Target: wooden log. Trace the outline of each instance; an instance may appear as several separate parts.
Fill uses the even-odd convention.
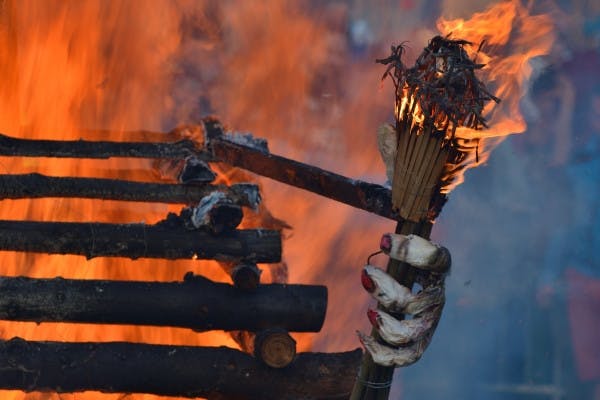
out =
[[[254,340],[254,346],[253,350],[255,356],[267,365],[273,368],[283,368],[292,363],[296,355],[296,341],[290,336],[288,332],[282,329],[271,329],[257,333]]]
[[[205,278],[188,274],[183,282],[156,282],[53,279],[36,279],[24,277],[0,277],[0,319],[19,321],[92,323],[187,327],[197,331],[216,330],[241,330],[256,331],[274,328],[279,328],[294,332],[316,332],[321,329],[327,309],[327,290],[325,286],[270,284],[260,286],[251,292],[238,289],[229,284],[213,282]]]
[[[275,180],[290,185],[306,190],[354,207],[391,219],[400,220],[398,213],[392,210],[391,197],[391,191],[386,187],[350,178],[310,165],[266,152],[261,146],[256,146],[235,142],[232,138],[225,135],[218,121],[212,120],[204,120],[205,128],[209,142],[208,147],[215,159]]]
[[[180,217],[175,217],[154,225],[139,223],[131,224],[49,222],[0,220],[0,250],[55,254],[69,254],[82,255],[89,259],[96,257],[123,257],[132,259],[143,258],[182,259],[213,259],[223,261],[241,261],[272,263],[281,261],[282,241],[280,231],[258,229],[254,230],[238,230],[217,236],[201,230],[191,231],[180,225]]]
[[[235,287],[245,290],[255,290],[259,286],[260,282],[260,277],[262,272],[255,263],[242,263],[234,266],[230,270],[230,275]]]
[[[197,206],[191,207],[184,210],[186,214],[190,214],[190,220],[193,226],[198,229],[203,228],[209,229],[212,233],[217,234],[233,231],[241,222],[243,218],[243,213],[241,207],[235,203],[235,201],[227,196],[224,192],[215,191],[203,198]]]
[[[254,147],[233,142],[224,135],[220,123],[213,119],[205,119],[204,124],[207,135],[211,138],[209,149],[201,149],[194,141],[186,140],[170,143],[116,142],[86,141],[82,140],[72,141],[36,140],[21,139],[0,135],[0,155],[13,156],[96,158],[125,157],[183,159],[190,156],[207,161],[220,161],[258,174],[320,195],[369,212],[394,220],[401,220],[399,214],[391,209],[391,191],[384,186],[350,178],[313,166],[269,153],[259,146]],[[155,137],[160,133],[153,133]]]
[[[16,389],[28,392],[34,391],[68,393],[93,390],[108,393],[147,393],[164,396],[201,397],[211,400],[281,400],[304,399],[345,399],[351,390],[361,353],[358,349],[350,352],[329,354],[319,353],[303,353],[298,355],[294,363],[283,369],[275,369],[267,367],[248,354],[225,347],[197,347],[139,344],[119,342],[94,343],[31,342],[18,338],[0,342],[0,389]]]
[[[203,185],[212,182],[216,178],[216,174],[203,159],[193,156],[187,158],[178,176],[178,182],[185,184],[198,184]]]
[[[257,185],[245,183],[228,186],[222,185],[192,185],[152,183],[100,178],[53,177],[32,173],[30,174],[8,175],[0,175],[0,199],[43,198],[51,197],[82,198],[145,202],[152,202],[178,204],[196,204],[204,197],[215,191],[223,192],[236,203],[244,206],[255,207],[259,200],[258,189]]]
[[[0,134],[0,155],[7,156],[36,157],[81,158],[107,159],[113,157],[173,159],[184,159],[190,156],[202,157],[204,153],[200,152],[197,144],[193,141],[188,139],[170,143],[162,142],[123,142],[76,140],[69,141],[55,140],[21,139]],[[107,132],[105,136],[113,138],[115,133]],[[150,133],[155,136],[160,136],[156,133]]]

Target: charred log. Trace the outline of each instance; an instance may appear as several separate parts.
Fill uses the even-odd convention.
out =
[[[201,199],[216,191],[223,192],[236,203],[244,206],[255,207],[259,199],[257,186],[252,184],[234,184],[229,187],[222,185],[188,185],[140,182],[100,178],[52,177],[34,173],[17,175],[0,175],[0,199],[40,198],[51,197],[85,198],[112,200],[184,204],[198,203]]]
[[[42,157],[81,158],[105,159],[113,157],[148,158],[184,159],[190,156],[202,157],[197,145],[193,140],[183,140],[171,143],[153,142],[121,142],[76,140],[72,141],[52,140],[40,140],[16,138],[0,134],[0,155],[7,156]],[[109,136],[108,132],[105,136]]]
[[[215,119],[205,119],[204,125],[210,145],[208,149],[200,148],[192,139],[169,143],[109,142],[91,141],[60,141],[19,139],[0,135],[0,155],[17,156],[98,158],[121,157],[133,157],[167,159],[184,159],[191,156],[204,161],[220,161],[255,173],[323,196],[378,215],[395,220],[401,219],[397,212],[392,210],[391,191],[383,186],[345,177],[320,168],[269,153],[263,140],[258,140],[256,145],[237,143],[224,135],[221,125]]]
[[[242,289],[249,290],[253,290],[257,288],[260,283],[260,279],[261,271],[256,264],[244,263],[246,264],[240,264],[235,266],[232,271],[231,276],[235,286]]]
[[[392,210],[391,195],[390,190],[380,185],[370,183],[345,177],[323,169],[269,153],[261,146],[237,142],[224,134],[219,124],[209,120],[205,122],[210,149],[216,159],[229,164],[255,173],[323,196],[354,207],[362,209],[390,219],[401,220],[400,216]]]
[[[204,397],[212,400],[339,399],[347,398],[352,386],[360,359],[361,350],[330,354],[318,353],[303,353],[298,355],[294,363],[283,369],[274,369],[267,367],[246,353],[224,347],[198,347],[139,344],[119,342],[94,343],[31,342],[18,338],[0,342],[0,388],[27,391],[47,391],[66,393],[92,390],[108,393],[148,393],[166,396],[189,397]]]
[[[188,157],[185,161],[184,165],[178,176],[178,181],[184,184],[206,184],[212,182],[216,177],[216,175],[205,161],[195,156],[193,157]]]
[[[89,259],[96,257],[123,257],[132,259],[143,258],[182,259],[213,259],[225,261],[276,262],[281,261],[281,235],[279,231],[265,230],[238,230],[217,236],[201,230],[191,231],[179,225],[179,217],[175,217],[173,223],[169,220],[153,225],[142,224],[77,223],[65,222],[0,221],[0,249],[16,251],[53,254],[72,254],[85,256]]]
[[[197,206],[184,209],[182,212],[189,216],[189,220],[194,228],[199,229],[205,228],[216,234],[232,231],[240,224],[243,218],[243,212],[240,206],[223,192],[216,191],[204,197]]]
[[[24,277],[0,277],[0,319],[18,321],[94,323],[185,327],[199,331],[212,330],[241,330],[256,331],[274,328],[279,328],[294,332],[316,332],[321,329],[325,316],[327,304],[327,288],[322,286],[273,284],[261,285],[252,292],[241,290],[227,284],[213,282],[205,278],[189,274],[183,282],[157,282],[51,279],[35,279]]]

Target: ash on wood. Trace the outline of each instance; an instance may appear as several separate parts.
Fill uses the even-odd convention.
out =
[[[216,174],[204,160],[194,156],[186,159],[183,167],[179,174],[178,181],[184,184],[206,184],[212,182],[216,178]]]
[[[92,390],[108,393],[147,393],[166,396],[189,397],[203,397],[212,400],[281,400],[304,399],[346,399],[350,391],[361,354],[360,350],[342,353],[302,353],[297,356],[295,362],[283,369],[271,369],[245,353],[224,347],[200,347],[153,345],[118,342],[98,343],[29,342],[19,338],[6,341],[0,341],[0,388],[22,390],[28,392],[36,391],[66,393]]]
[[[215,159],[226,163],[255,173],[320,195],[357,208],[388,218],[396,220],[401,219],[397,212],[392,210],[391,193],[389,189],[383,186],[345,177],[320,168],[266,152],[263,146],[249,144],[241,141],[236,142],[233,136],[224,135],[221,125],[215,119],[206,119],[204,124],[208,141],[208,147]]]
[[[191,231],[180,225],[178,218],[172,223],[170,219],[154,225],[138,224],[80,223],[63,222],[0,221],[0,250],[6,250],[53,254],[72,254],[85,256],[89,259],[96,257],[153,258],[170,259],[212,259],[224,261],[277,262],[281,261],[281,235],[279,231],[265,230],[238,230],[217,236],[200,230]]]
[[[236,142],[235,136],[225,136],[220,124],[216,119],[208,118],[203,121],[203,126],[210,143],[207,150],[189,139],[171,143],[112,142],[88,141],[62,141],[21,139],[0,135],[0,155],[38,157],[108,158],[113,157],[133,157],[163,159],[184,159],[190,156],[203,161],[222,162],[251,171],[258,174],[320,195],[369,212],[394,220],[401,219],[398,213],[392,209],[391,191],[384,186],[349,178],[326,170],[269,153],[263,141],[257,140],[256,146],[240,140]],[[85,197],[125,200],[115,191],[114,197],[80,196]],[[31,189],[32,196],[19,196],[17,197],[50,197]],[[51,197],[79,197],[72,195],[55,194]],[[188,203],[198,201],[201,196],[184,202]],[[142,198],[137,201],[154,201]],[[18,198],[8,195],[3,198]],[[154,136],[162,135],[155,131]]]
[[[198,203],[203,198],[216,191],[224,193],[237,204],[254,208],[260,200],[257,186],[249,183],[235,184],[230,186],[218,185],[191,185],[152,183],[100,178],[53,177],[32,173],[31,174],[9,175],[0,175],[0,199],[43,198],[49,197],[82,198],[128,201],[185,204]]]
[[[188,139],[170,143],[153,142],[121,142],[76,140],[72,141],[52,140],[41,140],[16,138],[0,134],[0,155],[7,156],[40,157],[81,158],[105,159],[113,157],[148,158],[171,159],[184,159],[191,156],[201,157],[198,146],[194,141]],[[104,136],[114,137],[112,132],[106,132]],[[155,136],[164,136],[166,134],[150,133]]]
[[[252,292],[244,291],[227,284],[213,282],[205,278],[188,274],[183,282],[155,282],[53,279],[35,279],[23,277],[0,277],[0,319],[19,321],[95,323],[185,327],[199,331],[212,330],[241,330],[256,331],[274,328],[281,328],[294,332],[316,332],[321,329],[327,309],[327,289],[323,286],[274,284],[261,285]]]
[[[209,229],[212,233],[217,234],[234,230],[241,222],[243,218],[243,212],[240,206],[236,204],[234,200],[230,198],[223,192],[215,191],[201,200],[197,206],[184,209],[181,213],[189,214],[190,221],[193,227],[197,229],[204,228]]]

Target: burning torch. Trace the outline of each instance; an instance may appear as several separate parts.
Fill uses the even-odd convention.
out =
[[[392,206],[402,219],[398,222],[395,233],[384,235],[381,244],[382,251],[390,256],[386,273],[370,265],[364,267],[362,279],[363,285],[379,303],[378,310],[369,310],[369,318],[373,326],[371,336],[359,333],[359,338],[367,350],[350,399],[388,399],[394,368],[415,363],[427,348],[440,317],[444,303],[444,278],[450,266],[450,257],[447,250],[428,241],[433,224],[447,199],[447,193],[459,174],[469,162],[478,160],[479,138],[456,134],[460,129],[479,130],[487,127],[483,114],[485,104],[491,101],[499,102],[476,76],[476,71],[484,66],[468,55],[465,49],[471,42],[436,35],[429,43],[411,68],[404,65],[402,58],[404,49],[402,45],[391,47],[391,56],[376,61],[387,66],[383,79],[389,77],[395,86],[395,125],[383,125],[378,132],[378,143],[392,187]],[[416,281],[424,289],[416,294],[410,289]],[[412,314],[414,319],[403,321],[404,314]]]

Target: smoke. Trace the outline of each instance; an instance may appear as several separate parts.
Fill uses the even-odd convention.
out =
[[[68,138],[80,127],[169,130],[179,123],[194,123],[207,114],[217,114],[232,130],[247,131],[268,139],[271,151],[350,176],[383,184],[386,177],[376,149],[376,126],[392,119],[393,95],[390,85],[381,85],[382,66],[374,64],[374,59],[389,54],[389,44],[408,40],[408,64],[435,33],[435,20],[453,1],[382,1],[375,4],[360,1],[298,2],[273,0],[264,2],[179,0],[151,2],[151,6],[132,1],[102,6],[103,2],[57,7],[55,2],[28,8],[26,13],[2,7],[3,22],[19,19],[18,29],[6,22],[0,31],[0,39],[19,35],[19,46],[7,39],[0,58],[0,70],[10,78],[2,82],[1,128],[7,133],[36,131],[41,137],[61,129]],[[549,384],[557,348],[566,345],[552,336],[568,337],[560,323],[566,319],[560,307],[551,315],[539,308],[534,298],[550,233],[558,225],[569,223],[569,192],[561,186],[562,167],[552,164],[549,140],[536,134],[552,123],[553,113],[541,108],[548,121],[537,121],[521,139],[509,139],[495,150],[487,164],[469,172],[465,183],[455,190],[434,228],[434,239],[448,247],[453,255],[453,270],[447,281],[448,302],[431,346],[419,363],[397,372],[392,398],[415,399],[517,399],[519,395],[502,384]],[[325,284],[329,289],[329,310],[322,333],[302,336],[301,350],[342,351],[359,346],[353,331],[368,328],[365,312],[370,301],[360,285],[359,273],[368,255],[377,249],[380,234],[394,230],[394,223],[265,179],[261,181],[264,198],[272,214],[294,227],[283,247],[291,283]],[[165,279],[179,279],[192,263],[155,265],[143,262],[135,267]],[[81,274],[129,278],[133,273],[118,265],[97,263]],[[131,333],[137,341],[168,342],[157,330],[149,333],[142,330]],[[460,17],[482,10],[471,2],[461,2]],[[63,265],[52,264],[42,274],[66,276]],[[149,166],[112,164],[122,174]],[[109,205],[83,214],[107,216]],[[180,334],[185,342],[197,343],[196,333]],[[548,93],[542,92],[532,102],[541,106]],[[16,174],[21,165],[3,164],[8,171]],[[573,377],[573,370],[564,369],[563,382]],[[34,218],[39,211],[25,209],[25,217]],[[63,174],[80,171],[81,165],[73,165]],[[571,116],[578,123],[588,117],[584,114]],[[142,212],[131,207],[132,215],[144,219]],[[62,47],[48,47],[53,36]],[[568,80],[577,69],[562,71]],[[106,340],[103,331],[91,340]],[[60,215],[73,217],[73,207]],[[18,64],[6,61],[18,54]],[[34,80],[22,78],[27,71]],[[89,174],[98,172],[92,163]],[[44,87],[46,95],[35,96]]]

